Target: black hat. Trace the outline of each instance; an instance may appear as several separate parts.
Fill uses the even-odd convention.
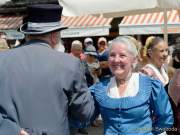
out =
[[[68,28],[64,26],[60,23],[62,12],[63,7],[57,4],[35,4],[37,5],[32,5],[27,7],[27,11],[28,13],[26,18],[26,22],[22,25],[21,25],[19,29],[20,31],[21,32],[28,35],[35,35],[48,33],[52,31],[56,31],[65,29]]]

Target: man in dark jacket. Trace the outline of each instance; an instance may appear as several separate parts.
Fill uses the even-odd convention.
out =
[[[61,17],[62,8],[60,5],[48,4],[44,4],[42,5],[33,5],[28,7],[28,13],[27,22],[20,27],[20,31],[26,35],[26,43],[20,47],[1,53],[0,54],[0,128],[0,135],[69,135],[69,125],[68,120],[69,118],[81,121],[89,121],[94,111],[94,102],[89,91],[87,90],[87,86],[85,82],[85,78],[81,70],[80,61],[67,54],[52,50],[59,44],[60,38],[59,31],[66,28],[60,24],[59,20]]]

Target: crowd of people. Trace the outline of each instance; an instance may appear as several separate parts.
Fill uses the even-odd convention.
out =
[[[87,129],[88,125],[98,126],[98,122],[102,120],[104,127],[103,135],[114,135],[118,134],[127,135],[174,135],[180,132],[180,51],[180,38],[176,38],[176,44],[171,53],[168,45],[163,38],[155,36],[151,36],[147,38],[145,45],[131,36],[119,36],[110,41],[103,37],[98,38],[97,43],[90,37],[85,38],[83,42],[76,40],[72,41],[70,52],[66,54],[60,38],[60,31],[68,28],[59,23],[63,7],[55,4],[38,4],[28,6],[28,13],[27,22],[20,26],[19,31],[25,34],[25,43],[16,48],[6,51],[0,52],[0,79],[0,134],[5,135],[57,135],[61,134],[66,135],[74,135],[77,133],[88,134]]]

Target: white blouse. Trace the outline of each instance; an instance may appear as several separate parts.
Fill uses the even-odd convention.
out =
[[[152,69],[155,74],[155,76],[152,76],[155,78],[159,80],[163,83],[164,87],[167,83],[168,85],[169,79],[168,74],[166,73],[164,65],[161,66],[160,71],[157,69],[157,67],[152,64],[148,64],[144,66],[146,67],[150,67],[148,68]]]
[[[128,84],[124,93],[122,97],[121,95],[120,97],[119,92],[117,85],[117,83],[115,77],[112,77],[108,85],[108,93],[107,93],[109,97],[114,98],[130,97],[136,96],[137,92],[138,94],[139,88],[139,73],[132,73],[132,75],[128,82]]]
[[[133,73],[129,81],[123,96],[120,96],[119,93],[116,80],[115,77],[112,77],[108,85],[108,93],[107,93],[109,97],[113,98],[117,98],[130,97],[136,96],[137,92],[138,94],[139,88],[139,73]],[[166,132],[162,132],[164,133],[160,133],[159,135],[167,135]]]

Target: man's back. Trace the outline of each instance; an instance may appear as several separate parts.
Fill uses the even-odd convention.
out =
[[[66,54],[58,52],[53,50],[45,43],[35,43],[37,42],[7,52],[2,54],[0,61],[0,93],[2,93],[0,97],[0,105],[4,107],[8,117],[14,122],[18,124],[21,128],[25,128],[29,132],[34,132],[39,134],[46,133],[49,135],[57,135],[61,134],[65,135],[69,134],[68,123],[68,111],[71,118],[78,119],[82,118],[81,120],[89,119],[92,114],[93,110],[93,102],[89,92],[87,91],[87,87],[84,81],[83,73],[81,72],[78,60],[74,59]],[[80,96],[82,98],[76,98]]]

